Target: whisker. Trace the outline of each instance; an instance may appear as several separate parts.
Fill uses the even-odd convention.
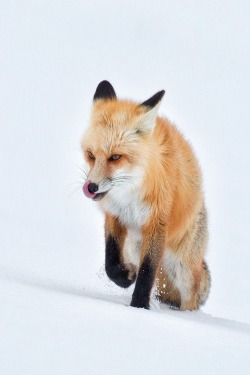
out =
[[[78,165],[75,166],[79,169],[80,169],[80,170],[85,176],[85,181],[87,177],[87,174],[83,168]]]
[[[75,194],[81,191],[82,191],[82,186],[77,186],[77,187],[73,189],[73,191],[69,193],[69,197],[71,197]]]
[[[133,185],[134,185],[134,178],[133,178],[130,176],[117,176],[119,177],[114,177],[110,179],[111,184],[114,186],[122,185],[124,183],[129,183]]]
[[[70,186],[75,185],[76,185],[76,184],[80,186],[81,185],[82,187],[82,181],[74,181],[69,184]]]
[[[122,176],[113,178],[109,179],[113,182],[116,181],[124,181],[127,180],[125,181],[129,180],[133,179],[129,176]]]
[[[87,175],[83,168],[78,165],[76,166],[86,175]]]

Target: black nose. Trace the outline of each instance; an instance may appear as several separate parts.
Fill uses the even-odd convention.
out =
[[[92,183],[92,182],[88,185],[88,189],[90,193],[96,193],[98,190],[98,185],[96,183]]]

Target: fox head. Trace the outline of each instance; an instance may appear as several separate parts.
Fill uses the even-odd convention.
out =
[[[107,81],[101,81],[97,87],[93,100],[93,105],[90,124],[82,140],[82,147],[85,159],[89,167],[89,172],[83,190],[86,196],[95,200],[101,200],[104,196],[123,191],[127,194],[134,188],[138,187],[142,179],[146,160],[149,155],[150,144],[156,121],[158,109],[165,92],[163,89],[141,104],[130,101],[117,99],[115,91],[111,84]]]

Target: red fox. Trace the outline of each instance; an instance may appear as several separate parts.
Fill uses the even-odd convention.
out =
[[[131,101],[118,99],[112,85],[107,81],[103,81],[98,85],[95,93],[90,125],[82,140],[82,147],[85,158],[90,168],[83,189],[85,195],[98,203],[105,216],[105,269],[109,278],[120,287],[126,288],[135,282],[131,303],[133,307],[149,309],[151,290],[156,284],[157,296],[160,301],[184,310],[195,310],[207,300],[210,287],[210,274],[204,259],[207,242],[207,217],[202,188],[202,179],[198,162],[189,144],[175,126],[167,118],[157,117],[158,108],[165,93],[163,89],[141,104]]]

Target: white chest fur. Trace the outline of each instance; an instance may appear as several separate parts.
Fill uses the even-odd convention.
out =
[[[120,222],[129,228],[139,229],[143,225],[145,224],[149,217],[150,211],[150,207],[143,202],[141,195],[141,186],[143,179],[143,172],[140,168],[136,167],[129,171],[124,171],[120,170],[114,177],[116,178],[120,176],[124,179],[125,175],[127,179],[123,180],[122,184],[114,185],[105,198],[101,206],[104,211],[109,213],[119,218]]]
[[[117,188],[117,192],[111,192],[109,197],[107,197],[103,206],[104,211],[108,212],[113,215],[119,218],[122,224],[128,227],[133,227],[140,228],[147,220],[149,216],[150,208],[145,203],[141,201],[139,196],[136,191],[122,191],[121,188],[119,192]]]

